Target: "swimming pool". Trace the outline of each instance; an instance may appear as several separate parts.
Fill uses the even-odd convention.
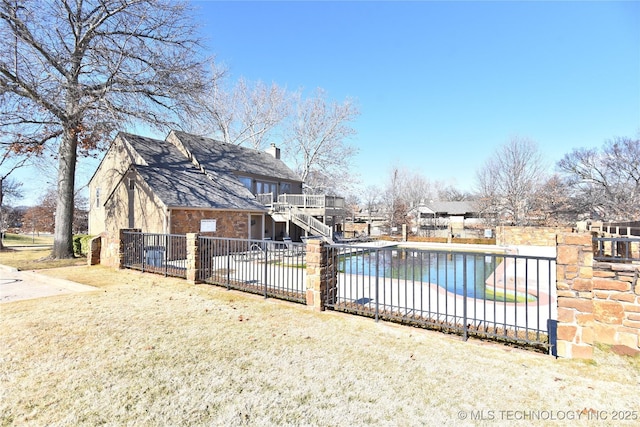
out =
[[[398,248],[391,250],[374,250],[344,255],[339,258],[339,271],[350,274],[385,277],[413,282],[434,283],[450,292],[475,298],[484,299],[515,301],[516,295],[525,296],[497,286],[487,285],[486,281],[503,262],[505,254],[486,254],[440,251],[417,250],[406,248]]]

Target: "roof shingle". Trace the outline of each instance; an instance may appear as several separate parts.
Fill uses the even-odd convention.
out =
[[[142,164],[133,165],[133,167],[156,195],[167,207],[226,209],[260,211],[266,211],[265,207],[257,201],[251,192],[246,188],[231,174],[223,170],[208,169],[206,174],[192,163],[179,149],[169,142],[130,134],[121,133],[120,135],[138,154],[143,160]]]

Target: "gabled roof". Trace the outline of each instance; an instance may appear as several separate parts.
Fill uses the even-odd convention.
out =
[[[431,210],[437,213],[445,213],[451,215],[462,215],[475,212],[477,211],[473,202],[467,201],[435,201],[427,204]]]
[[[474,202],[468,201],[431,201],[427,203],[418,205],[414,210],[423,214],[436,214],[459,215],[463,215],[476,212],[476,210]]]
[[[283,161],[266,152],[239,146],[174,130],[166,139],[170,140],[174,137],[180,141],[196,162],[202,166],[207,172],[214,171],[221,173],[246,174],[297,182],[303,182]]]
[[[169,142],[125,133],[120,133],[120,137],[133,148],[143,161],[138,164],[132,166],[159,199],[168,207],[203,208],[262,211],[266,208],[257,201],[251,192],[247,189],[232,175],[215,171],[206,174],[189,160],[179,149]]]

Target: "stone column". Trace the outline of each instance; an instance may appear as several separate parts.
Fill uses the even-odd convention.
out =
[[[102,237],[100,235],[91,239],[89,243],[89,248],[87,256],[87,262],[89,266],[94,265],[100,264],[101,256],[101,243]]]
[[[306,259],[307,269],[306,297],[307,305],[319,311],[324,311],[326,301],[330,298],[335,298],[337,286],[337,271],[335,267],[335,257],[332,250],[327,248],[325,242],[318,239],[308,239],[306,246]]]
[[[187,233],[186,236],[187,256],[186,265],[187,270],[186,273],[186,278],[189,283],[196,284],[198,281],[198,275],[200,268],[199,243],[198,233]]]
[[[589,359],[593,357],[594,332],[593,275],[593,259],[592,236],[588,233],[558,233],[557,238],[557,249],[556,276],[558,316],[557,337],[557,353],[559,357]]]
[[[640,266],[631,264],[607,263],[594,264],[593,294],[594,302],[594,330],[595,342],[615,346],[624,354],[633,355],[640,355]],[[627,349],[619,348],[623,346]]]

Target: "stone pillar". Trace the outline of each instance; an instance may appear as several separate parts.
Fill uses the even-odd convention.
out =
[[[594,306],[594,338],[596,342],[618,347],[618,351],[623,351],[623,354],[636,355],[640,354],[640,266],[631,264],[609,263],[595,263],[594,268],[593,290]]]
[[[187,270],[186,273],[186,278],[188,282],[194,284],[198,282],[198,275],[200,268],[199,243],[198,233],[187,233],[186,236],[187,256],[186,265]]]
[[[308,239],[306,246],[307,282],[306,287],[306,297],[307,305],[318,311],[324,311],[326,301],[330,298],[335,298],[337,287],[337,270],[335,267],[336,260],[332,250],[328,250],[325,243],[318,239]]]
[[[89,249],[87,255],[87,263],[89,266],[99,264],[101,257],[101,244],[102,236],[96,236],[90,240],[89,245]]]
[[[588,233],[558,233],[557,238],[557,260],[556,264],[557,274],[556,278],[558,315],[557,338],[557,353],[558,357],[589,359],[593,357],[594,332],[593,275],[593,259],[592,236]]]

